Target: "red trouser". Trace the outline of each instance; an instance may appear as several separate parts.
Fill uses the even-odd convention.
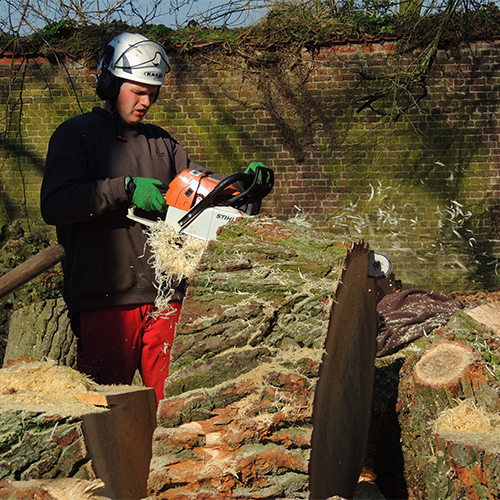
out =
[[[166,317],[153,318],[150,313],[156,310],[153,305],[133,306],[118,306],[79,312],[79,344],[77,360],[77,369],[103,385],[130,384],[137,369],[139,369],[145,386],[154,388],[157,402],[164,398],[164,384],[169,372],[171,346],[174,339],[175,327],[180,314],[181,303],[171,303],[175,311]]]

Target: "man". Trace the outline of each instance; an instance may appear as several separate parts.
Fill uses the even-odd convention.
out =
[[[130,384],[138,367],[145,385],[154,388],[158,401],[164,397],[164,382],[169,373],[170,352],[184,291],[181,287],[176,290],[171,304],[174,311],[167,315],[152,315],[157,290],[154,285],[154,271],[149,263],[150,252],[141,226],[127,218],[127,209],[132,204],[150,213],[149,218],[155,221],[165,209],[165,200],[158,186],[166,186],[181,171],[190,167],[203,172],[210,171],[190,161],[186,151],[162,128],[142,122],[150,107],[156,100],[169,68],[168,56],[160,45],[138,34],[124,33],[109,43],[102,55],[96,92],[105,101],[104,108],[95,108],[90,112],[67,120],[57,128],[50,140],[41,192],[41,212],[46,223],[56,226],[58,241],[67,250],[63,264],[64,278],[64,296],[78,341],[77,369],[103,384]]]

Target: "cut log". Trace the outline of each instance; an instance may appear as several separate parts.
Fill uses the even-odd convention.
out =
[[[478,306],[473,308],[466,311],[466,314],[483,326],[488,329],[489,329],[498,336],[500,336],[500,309],[498,306],[491,304],[482,304]]]
[[[431,346],[421,354],[411,356],[402,367],[397,408],[401,429],[401,435],[405,464],[405,475],[410,499],[422,500],[431,498],[448,499],[464,498],[477,499],[498,497],[499,491],[497,472],[500,465],[500,449],[498,445],[500,433],[498,413],[500,409],[500,386],[479,352],[466,342],[444,340]]]
[[[53,362],[26,362],[22,361],[0,370],[0,480],[17,481],[41,480],[62,477],[90,480],[101,479],[104,483],[103,495],[115,499],[140,499],[146,496],[149,468],[152,452],[152,437],[156,424],[156,401],[153,389],[124,386],[99,386],[71,368],[57,365]]]
[[[194,498],[201,491],[207,500],[251,498],[306,498],[308,494],[308,462],[310,450],[312,401],[332,303],[346,251],[304,225],[261,217],[226,226],[218,239],[207,248],[195,277],[190,281],[172,349],[171,373],[165,385],[166,398],[160,402],[158,410],[158,427],[154,437],[154,453],[149,483],[149,494],[158,500],[172,498]]]

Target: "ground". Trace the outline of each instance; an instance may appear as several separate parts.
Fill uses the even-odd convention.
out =
[[[449,294],[454,298],[460,300],[467,306],[486,302],[491,303],[500,307],[500,290],[495,291],[481,291],[465,293],[466,292],[460,292]]]

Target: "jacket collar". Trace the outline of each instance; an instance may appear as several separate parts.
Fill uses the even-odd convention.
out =
[[[93,108],[93,112],[97,113],[100,117],[108,123],[115,129],[116,133],[116,139],[127,143],[127,139],[125,137],[126,126],[123,123],[119,118],[117,113],[112,113],[104,109],[99,107]]]

